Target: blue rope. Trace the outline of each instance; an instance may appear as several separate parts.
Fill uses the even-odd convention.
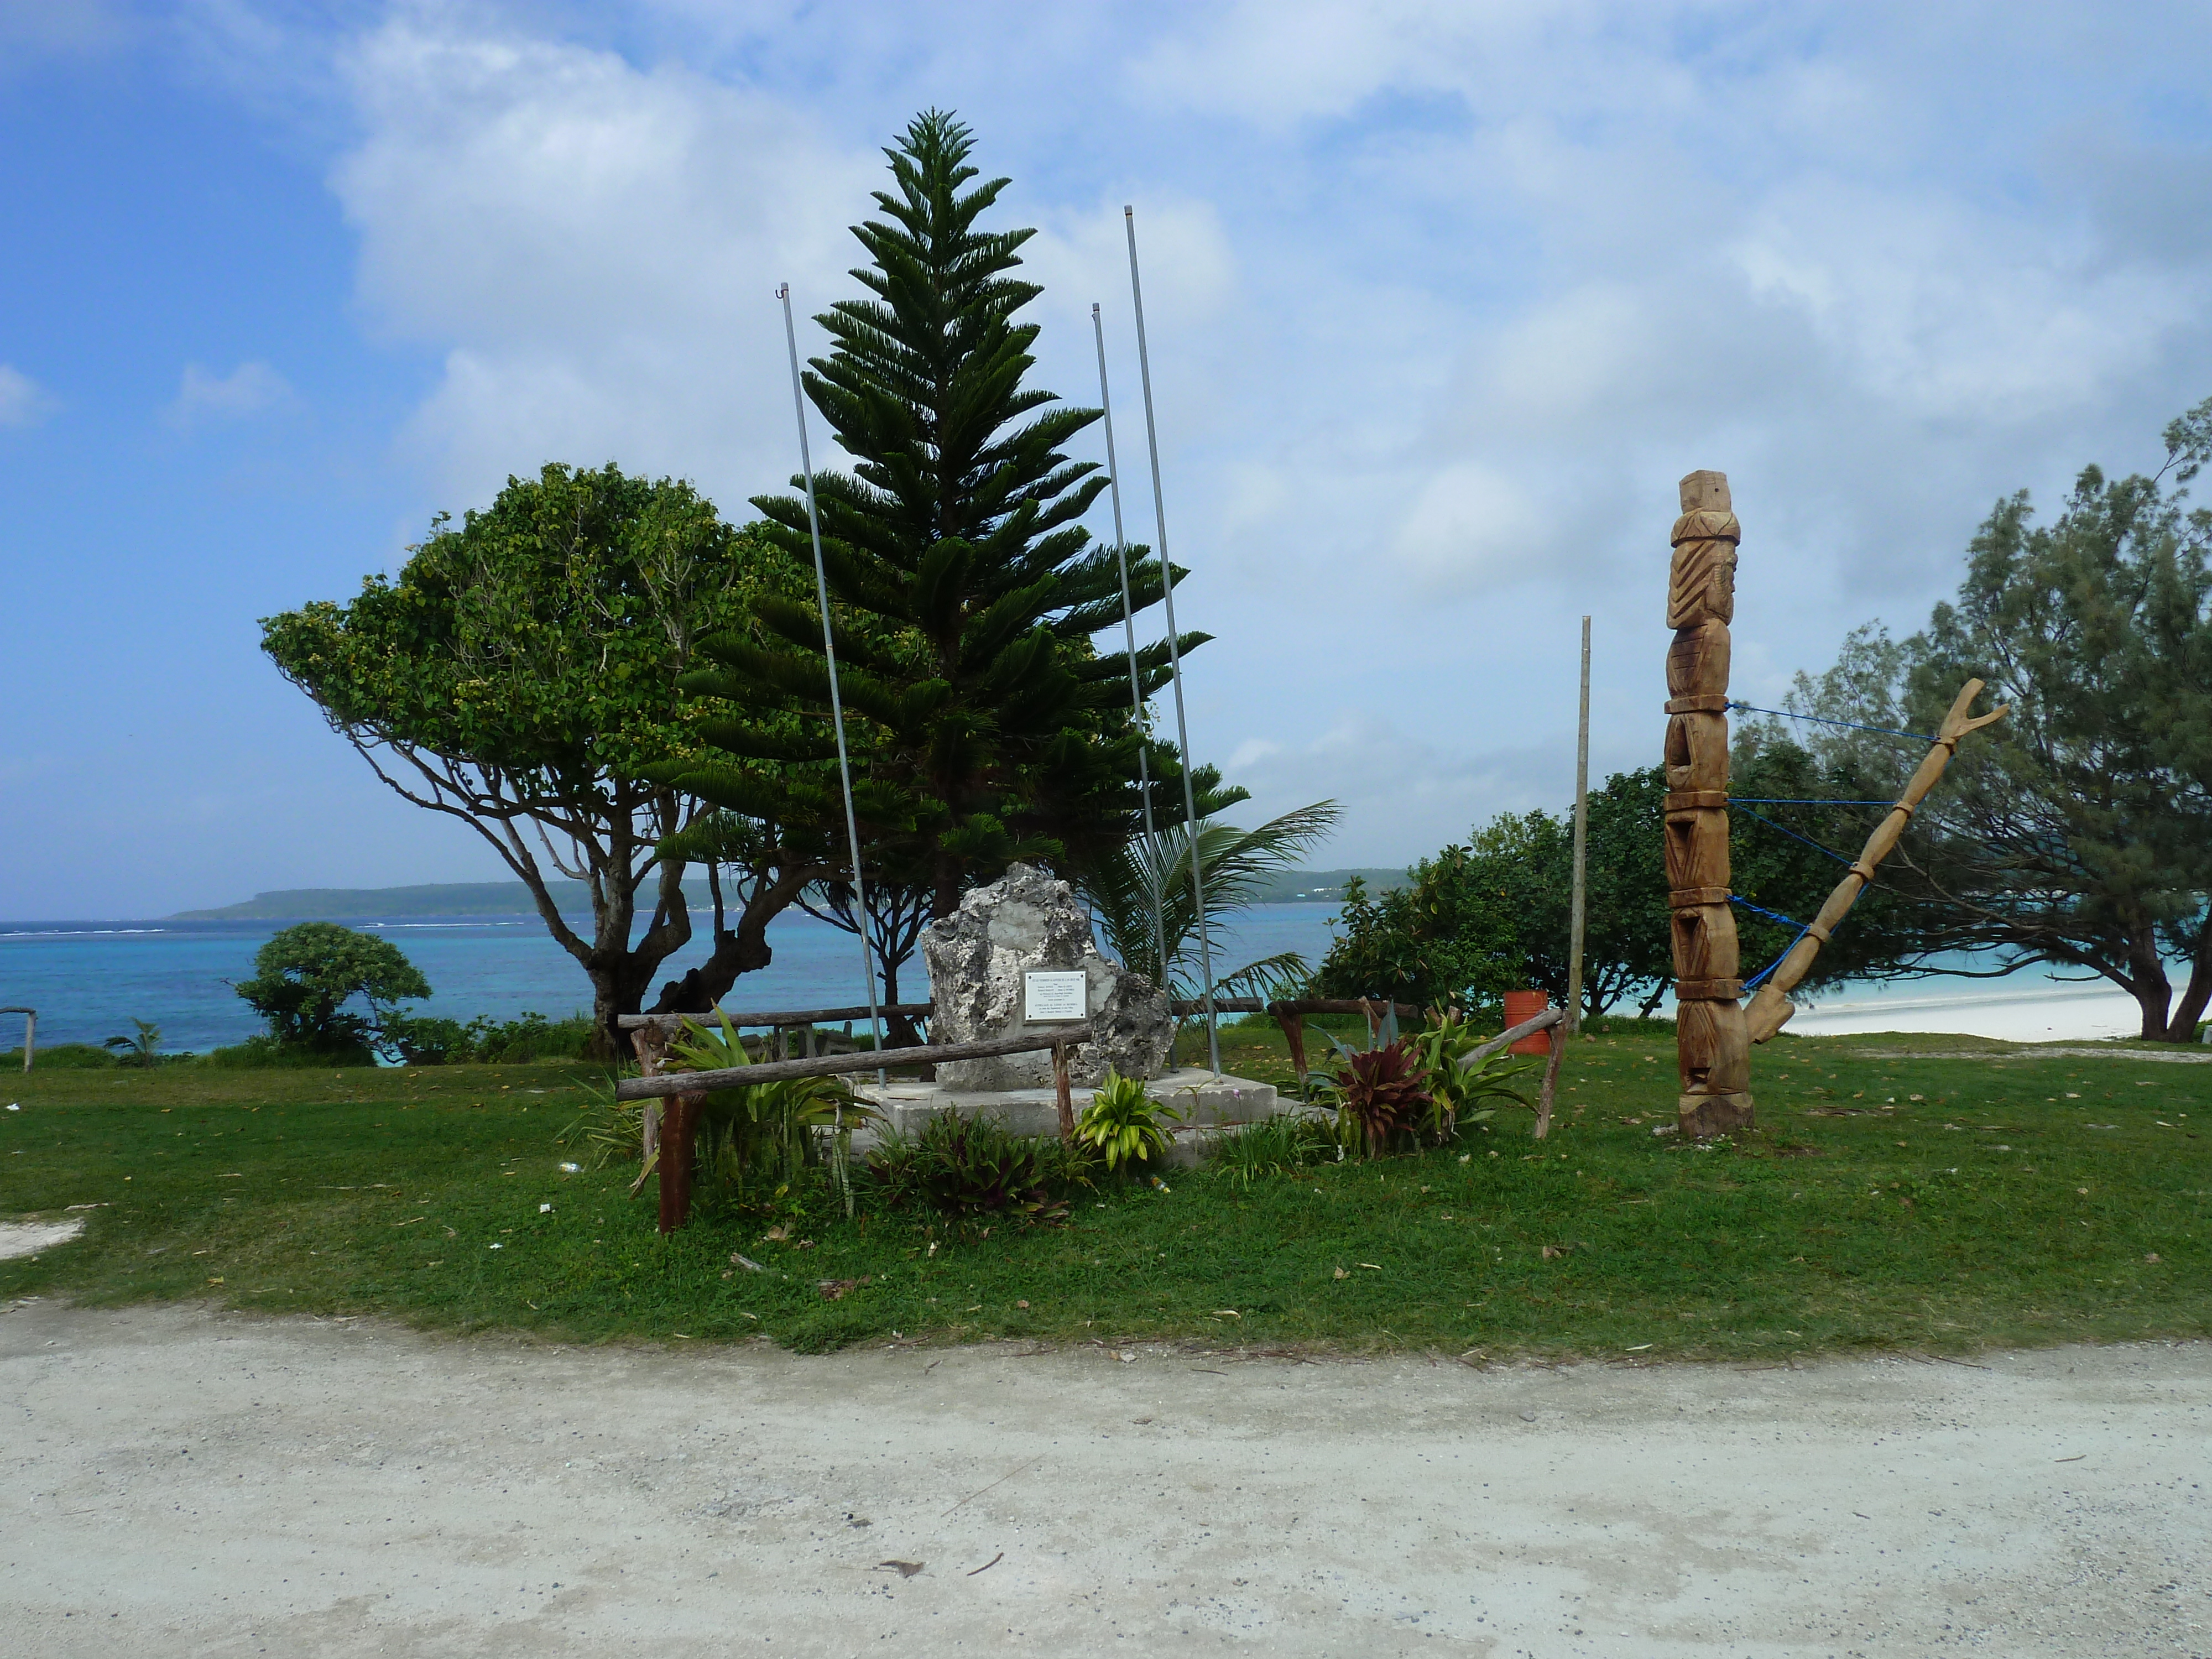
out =
[[[1824,799],[1747,798],[1731,797],[1731,801],[1750,804],[1799,805],[1824,805],[1860,806],[1895,806],[1892,800]]]
[[[1809,847],[1828,857],[1850,866],[1853,864],[1852,860],[1791,830],[1747,809],[1746,815]]]
[[[1761,915],[1788,926],[1803,927],[1807,925],[1780,913],[1767,909],[1739,896],[1731,895],[1731,902],[1736,903]]]
[[[1757,975],[1744,981],[1744,989],[1750,991],[1775,972],[1786,958],[1797,942],[1805,937],[1809,931],[1809,925],[1801,927],[1797,935],[1778,957]]]
[[[1941,739],[1929,735],[1786,711],[1762,708],[1739,702],[1730,702],[1727,706],[1731,709],[1758,713],[1782,718],[1802,720],[1842,728],[1911,738],[1934,744]]]

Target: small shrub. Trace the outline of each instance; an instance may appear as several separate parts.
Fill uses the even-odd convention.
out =
[[[1075,1124],[1075,1139],[1100,1154],[1109,1172],[1132,1160],[1149,1163],[1165,1157],[1173,1126],[1181,1123],[1182,1115],[1149,1095],[1143,1079],[1121,1077],[1110,1067]]]
[[[199,1063],[218,1069],[332,1069],[354,1066],[374,1066],[378,1057],[364,1044],[327,1048],[316,1048],[285,1044],[264,1033],[252,1037],[241,1044],[213,1049]]]
[[[387,1053],[410,1066],[475,1063],[515,1064],[548,1059],[583,1058],[593,1029],[589,1017],[579,1014],[556,1023],[535,1012],[526,1012],[515,1020],[498,1023],[482,1016],[465,1024],[449,1018],[399,1013],[386,1016],[380,1025],[380,1038]]]
[[[1064,1179],[1067,1164],[1037,1139],[1012,1134],[996,1119],[952,1111],[933,1116],[917,1135],[884,1134],[867,1158],[866,1173],[871,1188],[887,1209],[922,1209],[960,1221],[1002,1217],[1029,1223],[1063,1220],[1067,1208],[1054,1194],[1054,1164],[1058,1162]]]
[[[1417,1136],[1429,1145],[1443,1145],[1455,1139],[1461,1127],[1492,1119],[1497,1108],[1484,1102],[1507,1101],[1534,1109],[1530,1102],[1510,1085],[1511,1080],[1536,1069],[1536,1062],[1499,1050],[1469,1066],[1462,1062],[1487,1038],[1472,1028],[1474,1023],[1432,1009],[1423,1029],[1406,1038],[1431,1103],[1417,1129]]]
[[[1337,1155],[1337,1141],[1326,1121],[1308,1116],[1281,1114],[1256,1121],[1216,1139],[1208,1152],[1207,1166],[1241,1188],[1249,1188],[1257,1180],[1293,1174],[1298,1169]]]
[[[698,1120],[695,1179],[710,1179],[732,1195],[743,1195],[748,1188],[797,1189],[810,1167],[827,1164],[848,1210],[852,1208],[848,1169],[852,1130],[879,1115],[855,1100],[838,1079],[796,1079],[716,1090],[708,1094]],[[669,1070],[710,1071],[742,1067],[752,1062],[733,1025],[724,1014],[712,1029],[687,1020],[683,1038],[670,1047]]]
[[[384,1021],[380,1036],[389,1049],[396,1051],[399,1063],[409,1066],[428,1066],[461,1063],[474,1058],[475,1046],[471,1028],[451,1018],[397,1013]]]
[[[70,1043],[37,1047],[33,1055],[34,1071],[50,1069],[107,1069],[118,1065],[115,1055],[104,1048],[90,1044]],[[20,1045],[0,1054],[0,1070],[21,1073],[24,1052]]]

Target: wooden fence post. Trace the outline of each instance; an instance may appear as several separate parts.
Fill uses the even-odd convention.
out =
[[[1075,1133],[1075,1117],[1073,1106],[1070,1067],[1066,1044],[1063,1042],[1054,1042],[1051,1049],[1060,1131],[1064,1140],[1072,1141]]]

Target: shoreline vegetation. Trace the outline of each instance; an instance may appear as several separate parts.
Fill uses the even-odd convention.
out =
[[[520,882],[435,884],[369,889],[275,890],[228,906],[180,911],[161,920],[185,921],[392,920],[414,918],[534,917],[537,913],[527,886]],[[1348,868],[1331,870],[1299,870],[1270,873],[1255,902],[1338,902],[1352,878],[1363,879],[1370,890],[1393,890],[1408,881],[1406,869]],[[564,912],[589,912],[589,897],[583,883],[555,887],[556,899]],[[685,896],[694,911],[711,912],[714,900],[705,881],[686,881]]]
[[[568,1132],[605,1085],[580,1064],[230,1072],[196,1067],[40,1072],[21,1080],[0,1122],[0,1214],[89,1220],[81,1240],[0,1265],[0,1296],[55,1295],[91,1306],[191,1298],[236,1309],[391,1317],[424,1329],[518,1332],[569,1342],[769,1340],[809,1352],[866,1341],[1122,1340],[1317,1352],[1425,1352],[1480,1362],[1517,1357],[1752,1360],[1864,1351],[1966,1354],[1987,1346],[2212,1336],[2205,1198],[2212,1185],[2212,1069],[2114,1044],[2063,1055],[1954,1037],[1780,1038],[1757,1060],[1758,1130],[1703,1146],[1652,1133],[1674,1121],[1672,1043],[1664,1028],[1602,1020],[1566,1056],[1552,1139],[1538,1144],[1513,1111],[1439,1149],[1248,1175],[1211,1164],[1148,1180],[1099,1179],[1056,1224],[962,1228],[862,1199],[849,1218],[824,1185],[748,1204],[711,1203],[673,1237],[657,1235],[652,1193],[631,1194],[635,1158],[596,1167]],[[1224,1030],[1224,1061],[1242,1074],[1288,1082],[1280,1036],[1255,1026]]]

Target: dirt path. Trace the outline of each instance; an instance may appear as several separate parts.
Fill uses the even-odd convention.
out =
[[[1996,1356],[1983,1369],[1895,1359],[1824,1362],[1799,1370],[1593,1365],[1477,1371],[1448,1362],[1288,1364],[1149,1352],[864,1351],[811,1359],[761,1348],[584,1351],[424,1338],[368,1323],[282,1322],[173,1308],[100,1313],[36,1301],[0,1316],[0,1552],[11,1651],[36,1655],[532,1656],[1042,1652],[1677,1656],[2212,1655],[2212,1346],[2166,1344]]]
[[[2020,1061],[2064,1058],[2137,1060],[2153,1063],[2212,1064],[2212,1048],[2160,1051],[2131,1048],[2039,1046],[2032,1048],[1954,1050],[1856,1048],[1852,1052],[1854,1058],[1868,1060],[1974,1060]]]

